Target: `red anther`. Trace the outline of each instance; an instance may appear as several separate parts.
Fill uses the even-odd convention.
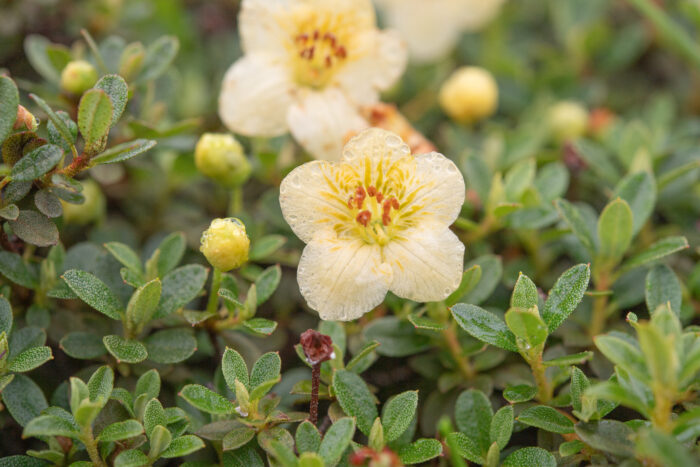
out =
[[[353,199],[355,199],[351,196],[350,196],[347,202],[348,208],[352,209],[353,207]]]
[[[382,222],[384,226],[388,226],[391,222],[391,218],[389,213],[388,211],[384,211],[382,217]]]
[[[328,54],[325,58],[325,65],[328,69],[329,68],[332,66],[332,60],[330,56]]]
[[[335,48],[336,44],[336,38],[333,33],[328,32],[323,35],[324,40],[328,40],[331,44],[331,46]]]
[[[367,227],[368,224],[371,219],[371,215],[370,211],[366,210],[364,210],[359,213],[356,218],[356,221],[365,227]]]
[[[377,193],[377,191],[375,187],[373,186],[369,186],[367,189],[367,193],[370,197],[374,197]]]
[[[380,192],[379,191],[376,195],[376,199],[378,203],[382,203],[382,202],[384,198],[383,194]]]
[[[315,30],[313,34],[313,39],[314,41],[318,40],[318,39],[320,35],[319,31],[317,30]]]
[[[308,34],[304,33],[297,35],[296,40],[297,42],[306,43],[306,40],[307,42],[309,38]]]
[[[355,202],[357,209],[361,209],[363,204],[366,197],[366,193],[363,187],[359,186],[356,190],[355,197]]]
[[[386,212],[390,211],[392,203],[392,198],[389,198],[385,200],[382,206],[384,212]]]
[[[400,206],[398,200],[394,197],[392,197],[390,198],[391,202],[391,206],[396,210],[398,210]]]
[[[343,59],[347,57],[347,53],[346,49],[342,46],[338,46],[340,47],[335,48],[335,56],[339,57],[339,58]]]
[[[314,56],[315,48],[316,47],[312,46],[308,49],[309,51],[308,56],[309,60],[312,60]]]

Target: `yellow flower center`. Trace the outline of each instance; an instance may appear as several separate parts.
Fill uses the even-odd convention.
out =
[[[395,196],[386,196],[372,185],[366,187],[359,185],[354,192],[348,198],[347,205],[356,223],[356,230],[367,243],[376,243],[383,246],[389,242],[397,225],[393,220],[397,220],[400,204]]]

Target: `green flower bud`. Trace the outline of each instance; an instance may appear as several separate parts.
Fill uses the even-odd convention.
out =
[[[557,141],[562,142],[573,140],[582,136],[586,133],[589,118],[588,111],[579,103],[572,101],[561,101],[550,108],[548,118],[550,130],[553,136]]]
[[[62,71],[60,85],[62,90],[75,95],[80,95],[87,90],[93,87],[98,78],[97,70],[89,62],[82,60],[78,60],[69,62]]]
[[[252,168],[244,153],[242,146],[231,135],[223,134],[205,133],[199,140],[195,149],[195,162],[198,170],[218,183],[229,188],[243,184],[249,178]]]
[[[66,223],[72,223],[80,225],[84,225],[98,220],[104,215],[106,204],[105,198],[98,184],[94,180],[88,179],[80,183],[83,187],[82,193],[85,198],[84,204],[74,204],[61,200],[63,208],[63,218]]]
[[[238,218],[221,218],[213,220],[210,226],[202,235],[200,250],[204,255],[212,266],[222,271],[228,271],[239,267],[248,260],[250,241],[246,233],[245,225]]]

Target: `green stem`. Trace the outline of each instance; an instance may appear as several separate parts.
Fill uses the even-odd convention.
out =
[[[626,0],[651,22],[665,40],[696,66],[700,69],[700,49],[697,44],[685,31],[681,25],[677,24],[665,13],[663,9],[651,0]]]
[[[600,334],[604,329],[607,316],[607,308],[609,295],[606,294],[596,295],[594,299],[591,322],[589,329],[589,336],[592,338]],[[598,292],[603,292],[608,290],[608,274],[600,274],[594,288]]]
[[[218,292],[221,286],[222,279],[223,275],[221,270],[215,267],[214,266],[210,294],[208,299],[206,311],[208,313],[214,313],[217,311],[218,299]]]
[[[468,243],[474,243],[480,240],[489,234],[493,231],[497,229],[497,221],[496,217],[489,213],[479,224],[476,229],[466,233],[464,236],[465,241]]]
[[[472,380],[476,377],[476,372],[466,356],[463,355],[461,346],[455,331],[455,323],[453,322],[448,328],[442,331],[444,337],[450,352],[464,378],[468,381]]]
[[[242,211],[243,205],[243,195],[242,188],[239,184],[231,189],[230,199],[229,204],[229,215],[234,217],[239,215]]]
[[[651,420],[654,427],[663,432],[668,433],[672,430],[672,421],[671,417],[673,406],[673,398],[669,396],[669,389],[657,383],[654,388],[654,393],[655,405],[652,413]]]
[[[81,440],[85,446],[89,456],[94,465],[98,467],[106,467],[106,465],[103,461],[99,454],[98,446],[93,434],[91,425],[88,425],[82,428],[82,433]]]
[[[543,364],[542,355],[542,348],[536,350],[526,358],[532,370],[538,391],[537,398],[541,403],[546,404],[553,398],[553,388],[546,376],[546,368]]]

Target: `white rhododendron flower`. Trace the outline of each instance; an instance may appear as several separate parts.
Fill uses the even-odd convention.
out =
[[[432,62],[450,52],[455,46],[463,32],[471,32],[479,30],[487,24],[497,15],[504,0],[374,0],[386,15],[386,21],[389,27],[397,29],[406,42],[412,59],[417,62]]]
[[[306,243],[298,268],[298,280],[301,292],[310,307],[327,320],[349,320],[356,319],[380,304],[389,290],[403,298],[423,302],[443,300],[459,286],[463,270],[464,246],[449,227],[457,218],[465,198],[465,185],[463,177],[454,163],[441,154],[434,153],[412,156],[408,147],[400,137],[388,131],[372,128],[364,131],[346,143],[339,162],[313,161],[297,167],[283,181],[280,188],[280,203],[284,217],[298,237]]]
[[[395,32],[377,30],[374,10],[370,0],[243,0],[239,20],[239,25],[244,56],[233,64],[224,77],[219,102],[219,114],[225,125],[234,132],[249,136],[273,137],[289,132],[316,158],[338,160],[347,136],[369,126],[358,111],[359,107],[378,102],[380,91],[392,85],[401,75],[405,67],[407,56],[404,44]]]

